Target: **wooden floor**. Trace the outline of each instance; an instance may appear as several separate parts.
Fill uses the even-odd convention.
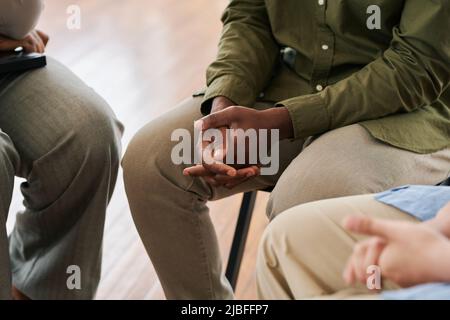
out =
[[[122,143],[126,146],[137,130],[150,120],[173,108],[179,102],[204,85],[205,69],[214,57],[221,29],[220,16],[228,0],[56,0],[47,0],[44,16],[39,27],[51,35],[48,54],[63,62],[107,100],[127,129]],[[152,266],[134,227],[126,199],[121,176],[108,213],[105,232],[102,280],[97,295],[97,299],[165,299]],[[254,268],[258,240],[266,224],[264,209],[268,195],[260,194],[258,200],[237,292],[237,298],[256,299]],[[223,256],[226,261],[235,224],[241,196],[237,196],[210,204],[211,212],[218,235]],[[69,31],[66,27],[67,6],[77,4],[81,7],[82,29]],[[21,198],[17,190],[14,197],[8,226],[10,230],[14,222],[14,212],[20,208]]]

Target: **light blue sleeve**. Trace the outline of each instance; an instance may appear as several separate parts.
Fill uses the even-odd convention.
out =
[[[43,0],[0,0],[0,34],[18,40],[25,38],[36,26],[39,20],[39,18],[43,9]]]
[[[382,293],[382,298],[386,300],[450,300],[450,283],[437,283],[435,284],[428,284],[417,286],[411,288],[392,291],[387,291]]]
[[[435,217],[438,212],[448,203],[450,202],[450,187],[446,186],[425,186],[411,185],[392,189],[388,191],[375,195],[376,200],[385,204],[392,206],[417,218],[422,221],[430,220]]]

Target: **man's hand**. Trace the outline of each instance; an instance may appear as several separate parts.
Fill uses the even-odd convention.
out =
[[[373,237],[356,245],[353,253],[347,264],[343,276],[348,284],[353,284],[358,281],[366,284],[367,276],[367,268],[372,265],[378,265],[381,269],[382,277],[390,280],[402,287],[408,287],[420,284],[434,282],[450,282],[450,241],[437,230],[424,223],[417,224],[405,222],[377,220],[366,217],[354,216],[345,220],[344,227],[350,231],[361,234],[368,235]]]
[[[226,131],[227,127],[218,128],[222,133],[222,141],[225,142],[221,151],[223,155],[221,164],[220,162],[212,164],[204,164],[185,169],[184,174],[187,175],[197,177],[202,177],[209,184],[214,187],[223,186],[230,189],[244,182],[250,178],[259,175],[259,166],[252,166],[245,168],[240,168],[224,164],[226,155]],[[211,113],[219,112],[231,106],[235,105],[234,102],[223,96],[219,96],[214,99],[212,105]],[[201,141],[202,145],[199,148],[198,152],[201,154],[210,142],[205,141]]]
[[[234,102],[227,98],[223,96],[215,97],[212,103],[211,112],[209,113],[215,113],[225,109],[231,106],[234,106],[235,104]]]
[[[291,136],[293,131],[290,116],[285,108],[275,108],[263,111],[259,111],[254,109],[244,107],[230,106],[221,109],[221,103],[219,102],[215,107],[213,103],[214,110],[220,110],[198,121],[196,124],[203,131],[210,129],[220,129],[224,132],[225,129],[241,129],[245,131],[249,129],[254,129],[258,132],[259,129],[279,129],[282,138],[287,138]],[[254,163],[243,164],[245,166],[232,166],[225,163],[228,146],[236,151],[238,149],[236,143],[238,139],[233,139],[234,145],[226,146],[225,142],[223,148],[219,151],[223,161],[215,163],[211,165],[196,166],[185,170],[185,175],[208,177],[204,179],[213,186],[218,186],[222,185],[228,188],[232,188],[259,174],[259,167]],[[248,159],[248,145],[246,145],[246,154]],[[223,100],[226,105],[231,101],[227,100]],[[227,140],[223,133],[223,142]],[[205,145],[200,146],[203,149]]]
[[[199,165],[185,169],[184,174],[196,177],[203,177],[205,181],[213,187],[224,186],[231,189],[252,177],[259,175],[260,170],[258,166],[252,166],[248,167],[242,166],[233,166],[225,164],[227,149],[226,127],[218,128],[221,133],[223,143],[220,149],[214,150],[208,156],[212,159],[219,159],[212,163],[205,162],[201,165]],[[203,155],[208,145],[212,143],[211,141],[202,141],[197,142],[199,143],[196,148],[198,153]]]
[[[47,44],[49,40],[49,38],[46,34],[39,30],[35,30],[23,39],[21,40],[14,40],[0,35],[0,51],[5,52],[11,51],[12,53],[17,47],[22,47],[25,52],[30,53],[36,52],[37,53],[44,53]]]
[[[253,129],[257,130],[262,129],[276,129],[280,130],[280,138],[283,139],[289,138],[293,136],[293,128],[289,113],[286,108],[282,107],[278,108],[272,108],[261,111],[255,109],[239,106],[230,106],[230,107],[205,117],[199,121],[201,124],[202,130],[206,130],[214,128],[226,127],[232,129],[242,129],[244,130]]]

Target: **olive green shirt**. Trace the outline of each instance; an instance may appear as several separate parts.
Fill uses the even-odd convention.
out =
[[[303,138],[316,135],[351,124],[360,123],[376,138],[392,145],[419,153],[430,153],[450,146],[450,0],[231,0],[223,16],[224,27],[217,58],[207,70],[207,84],[202,111],[209,113],[212,97],[225,96],[237,104],[252,107],[257,100],[271,101],[290,110],[296,138]],[[287,47],[297,55],[291,64],[282,61],[280,52]]]

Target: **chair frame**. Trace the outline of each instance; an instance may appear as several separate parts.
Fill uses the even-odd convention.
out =
[[[241,264],[245,249],[247,239],[257,195],[257,191],[244,193],[244,194],[240,209],[237,223],[232,243],[226,271],[226,277],[235,291]]]

